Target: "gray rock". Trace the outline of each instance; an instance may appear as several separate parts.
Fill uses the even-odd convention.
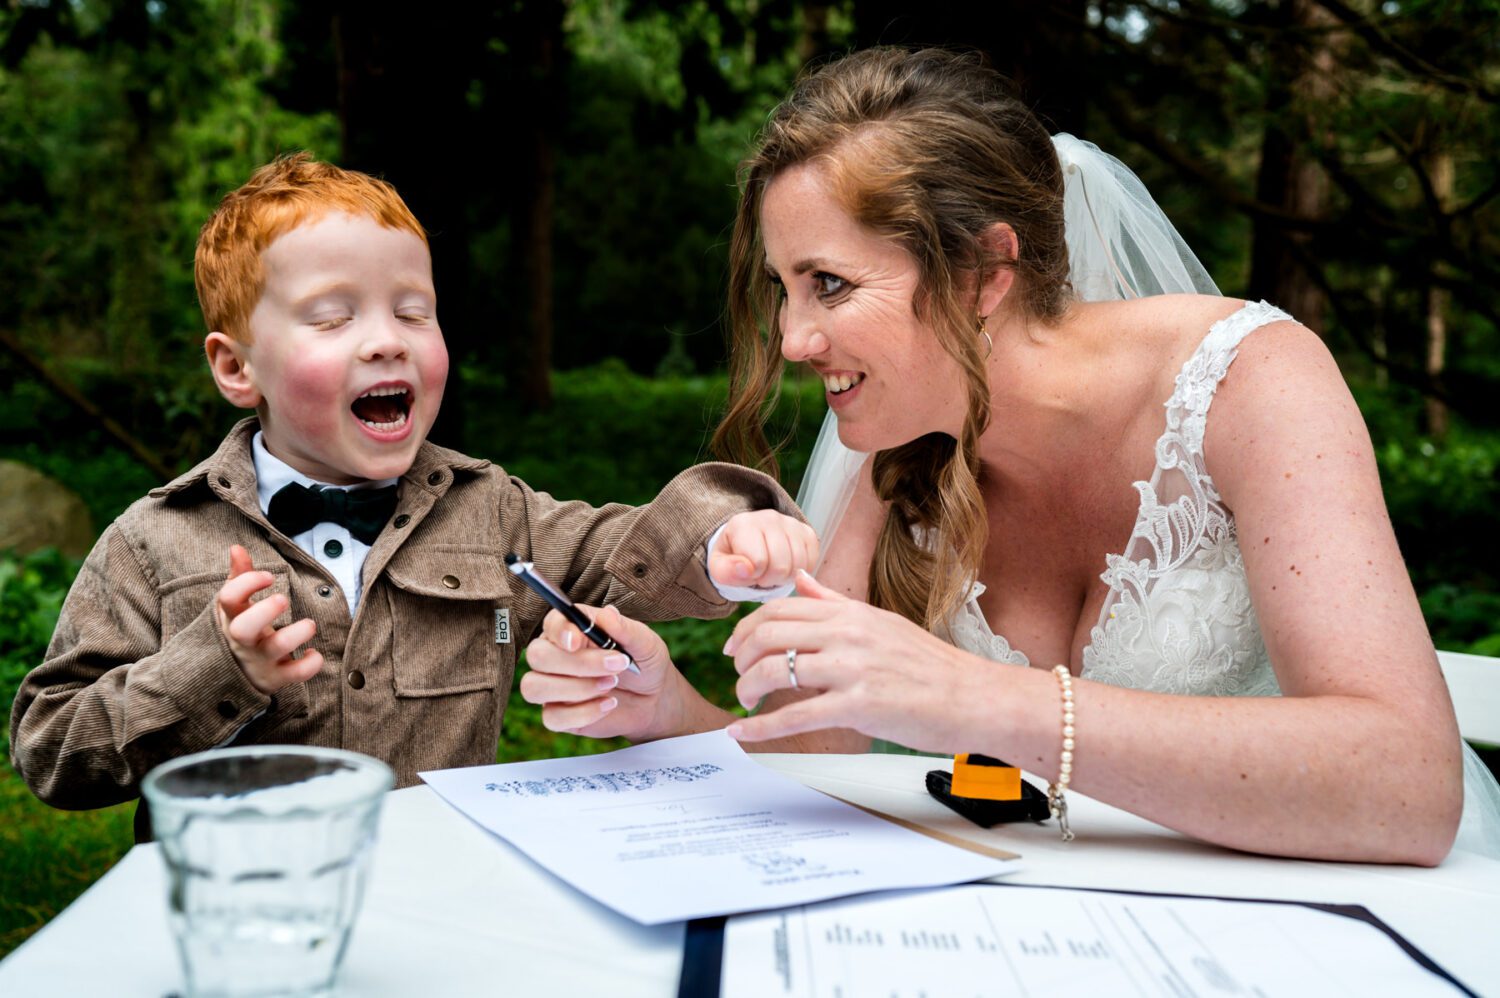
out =
[[[24,554],[45,547],[56,547],[69,556],[81,557],[89,551],[96,537],[87,508],[76,494],[58,482],[26,464],[10,460],[0,460],[0,550],[13,549]]]

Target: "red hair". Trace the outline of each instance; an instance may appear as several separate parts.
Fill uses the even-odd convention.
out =
[[[199,301],[209,330],[221,331],[236,341],[250,342],[249,319],[263,291],[265,278],[260,254],[280,235],[333,211],[369,217],[385,227],[410,232],[427,243],[427,234],[391,184],[366,174],[315,161],[307,152],[282,157],[256,170],[245,184],[225,196],[202,228],[196,248],[194,274]]]

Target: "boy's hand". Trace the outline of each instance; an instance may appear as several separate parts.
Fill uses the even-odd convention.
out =
[[[263,694],[269,695],[292,683],[307,681],[321,670],[323,659],[318,651],[309,649],[296,659],[291,656],[294,650],[312,639],[316,632],[316,623],[308,617],[277,630],[270,623],[290,606],[287,596],[274,593],[256,602],[251,602],[251,596],[271,586],[275,579],[269,572],[255,571],[247,551],[239,544],[230,547],[230,567],[227,581],[217,594],[216,609],[219,625],[237,662],[253,686]]]
[[[708,569],[711,580],[721,586],[775,587],[793,582],[799,569],[810,572],[815,568],[819,547],[818,537],[809,525],[773,510],[738,513],[728,520],[708,554]]]

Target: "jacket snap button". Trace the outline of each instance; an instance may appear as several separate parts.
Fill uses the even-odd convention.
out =
[[[332,592],[332,587],[325,584],[318,587],[316,591],[320,597],[327,598],[331,596]]]
[[[350,687],[357,690],[362,688],[365,684],[365,677],[361,671],[355,670],[348,674],[347,680]]]
[[[632,570],[634,575],[639,578],[646,576],[648,569],[646,564],[642,563],[638,563],[634,565]]]
[[[438,485],[442,480],[442,474],[439,472],[433,472],[429,474],[427,481],[431,485]]]
[[[222,700],[217,705],[217,711],[225,720],[234,720],[239,714],[239,710],[233,703],[227,700]]]
[[[396,528],[401,528],[407,525],[410,521],[410,516],[404,513],[396,516],[393,523]]]
[[[445,575],[441,580],[443,585],[448,588],[455,590],[459,588],[461,584],[459,579],[455,576],[451,575]]]
[[[224,488],[231,488],[231,481],[226,477],[220,475],[217,480],[219,485]]]

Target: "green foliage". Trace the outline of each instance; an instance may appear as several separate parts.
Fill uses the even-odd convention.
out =
[[[1500,632],[1500,616],[1491,613],[1486,627],[1480,617],[1458,610],[1460,606],[1500,605],[1500,531],[1495,528],[1500,501],[1500,435],[1455,427],[1446,440],[1389,437],[1378,444],[1376,453],[1388,507],[1417,589],[1432,596],[1429,619],[1434,634],[1446,640],[1471,641]],[[1461,594],[1459,599],[1435,595],[1451,591]]]
[[[466,368],[463,374],[470,396],[487,400],[486,407],[471,406],[466,445],[468,452],[494,461],[536,489],[597,504],[614,501],[637,504],[649,501],[673,476],[692,463],[710,460],[709,439],[728,392],[725,376],[649,377],[633,374],[621,361],[610,359],[587,368],[554,373],[555,405],[547,412],[519,411],[505,402],[504,381],[486,369]],[[772,439],[788,438],[781,478],[794,495],[824,413],[821,383],[814,379],[788,379],[772,422]]]
[[[0,716],[7,722],[0,734],[0,755],[8,758],[10,709],[16,692],[26,673],[41,662],[55,627],[62,604],[80,563],[50,548],[23,557],[9,552],[0,552]]]
[[[217,395],[203,370],[203,325],[193,284],[192,261],[198,231],[218,198],[279,152],[307,148],[326,156],[337,155],[338,127],[331,109],[306,115],[283,109],[267,92],[283,54],[276,30],[281,4],[273,0],[188,0],[171,4],[29,4],[0,20],[0,40],[26,18],[45,24],[34,43],[6,53],[18,61],[0,68],[0,226],[10,238],[0,257],[0,326],[14,332],[138,436],[161,449],[170,464],[199,451],[220,421]]]

